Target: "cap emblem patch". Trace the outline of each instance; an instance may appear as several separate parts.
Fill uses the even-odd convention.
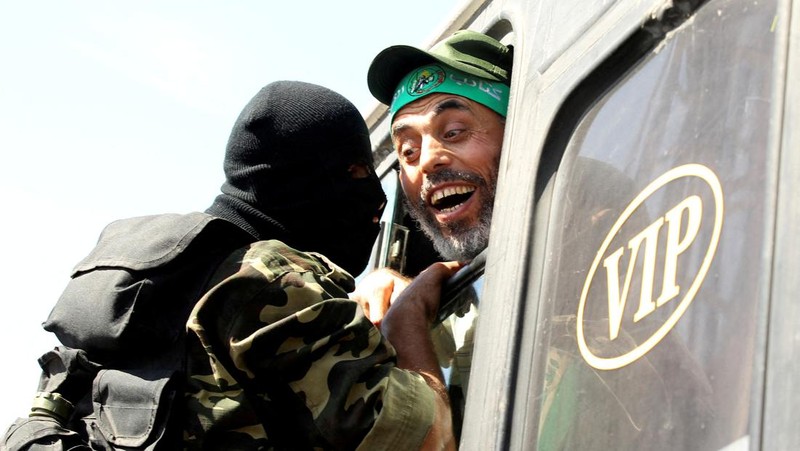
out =
[[[430,92],[444,82],[445,78],[445,71],[441,68],[437,66],[425,66],[415,71],[408,79],[406,89],[409,95],[416,96],[421,96]]]

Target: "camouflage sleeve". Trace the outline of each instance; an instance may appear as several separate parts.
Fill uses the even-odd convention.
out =
[[[241,385],[258,418],[270,444],[276,448],[371,449],[418,449],[433,422],[434,394],[420,375],[395,368],[395,350],[363,314],[357,303],[348,299],[342,287],[352,287],[352,278],[322,257],[298,252],[276,241],[255,243],[246,251],[236,272],[216,285],[195,305],[187,327],[196,335],[208,356],[214,379],[221,388]]]

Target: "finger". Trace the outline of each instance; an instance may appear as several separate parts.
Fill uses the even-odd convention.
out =
[[[396,301],[399,295],[408,287],[412,280],[404,278],[399,278],[394,280],[393,285],[393,289],[389,297],[389,301],[387,305],[386,304],[386,309],[390,308],[392,304]]]
[[[394,286],[394,281],[390,280],[385,284],[372,291],[374,292],[370,299],[370,309],[369,318],[375,325],[379,324],[388,309],[393,292]]]
[[[368,302],[361,302],[359,299],[359,303],[361,306],[365,316],[371,319],[370,314],[370,306]]]
[[[438,262],[431,265],[420,274],[414,282],[421,278],[427,282],[425,283],[437,283],[439,284],[456,273],[465,264],[455,261],[449,261],[447,262]]]

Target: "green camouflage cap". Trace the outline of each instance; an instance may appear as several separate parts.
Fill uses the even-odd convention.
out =
[[[373,96],[382,103],[391,105],[394,93],[400,82],[411,72],[430,63],[440,63],[474,76],[493,81],[498,81],[506,85],[510,85],[511,68],[513,59],[512,48],[504,45],[492,38],[481,33],[470,30],[460,30],[437,44],[427,51],[415,47],[401,45],[388,47],[376,56],[370,66],[367,78],[368,86]]]

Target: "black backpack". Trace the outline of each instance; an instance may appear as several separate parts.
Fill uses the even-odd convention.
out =
[[[43,371],[30,416],[17,419],[0,442],[0,450],[180,449],[182,438],[181,410],[185,361],[185,325],[191,310],[211,283],[210,279],[220,262],[235,250],[253,241],[253,237],[227,221],[202,213],[184,215],[169,214],[119,220],[107,226],[93,251],[74,268],[72,278],[44,325],[45,329],[56,334],[62,345],[38,359]]]

